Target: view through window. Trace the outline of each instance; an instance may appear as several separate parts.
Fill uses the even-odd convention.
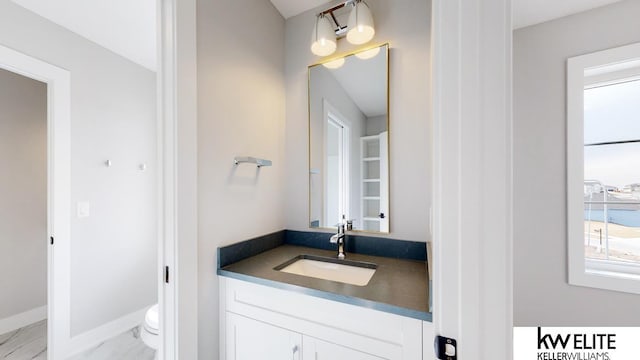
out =
[[[585,257],[588,263],[618,263],[640,268],[640,78],[636,77],[587,85],[584,90],[584,235]],[[630,273],[640,274],[640,270],[636,271]]]

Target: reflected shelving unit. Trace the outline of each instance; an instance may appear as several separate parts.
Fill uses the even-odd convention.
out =
[[[383,132],[378,135],[360,137],[361,181],[361,215],[360,224],[362,224],[362,230],[370,231],[389,232],[388,195],[388,171],[387,132]]]

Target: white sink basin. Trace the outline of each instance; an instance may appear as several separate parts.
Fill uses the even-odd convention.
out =
[[[315,278],[334,281],[359,286],[366,286],[377,269],[375,264],[350,261],[338,260],[330,258],[325,258],[307,255],[301,255],[275,268],[275,270]]]

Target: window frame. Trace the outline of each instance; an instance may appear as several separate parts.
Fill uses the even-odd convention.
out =
[[[584,247],[584,92],[586,85],[591,85],[585,79],[585,75],[597,73],[599,78],[597,82],[606,82],[614,79],[606,79],[606,73],[600,73],[603,68],[631,62],[640,62],[640,42],[629,45],[570,58],[567,61],[567,195],[568,281],[571,285],[591,287],[610,290],[640,294],[640,278],[618,270],[622,264],[617,261],[586,259]],[[612,74],[619,78],[622,73],[628,73],[628,69],[623,66]]]

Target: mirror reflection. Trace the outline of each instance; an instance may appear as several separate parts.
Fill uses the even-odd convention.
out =
[[[339,222],[353,221],[353,230],[380,232],[389,232],[389,224],[388,97],[388,44],[359,52],[327,62],[309,67],[309,78],[310,214],[310,228],[335,228]]]

